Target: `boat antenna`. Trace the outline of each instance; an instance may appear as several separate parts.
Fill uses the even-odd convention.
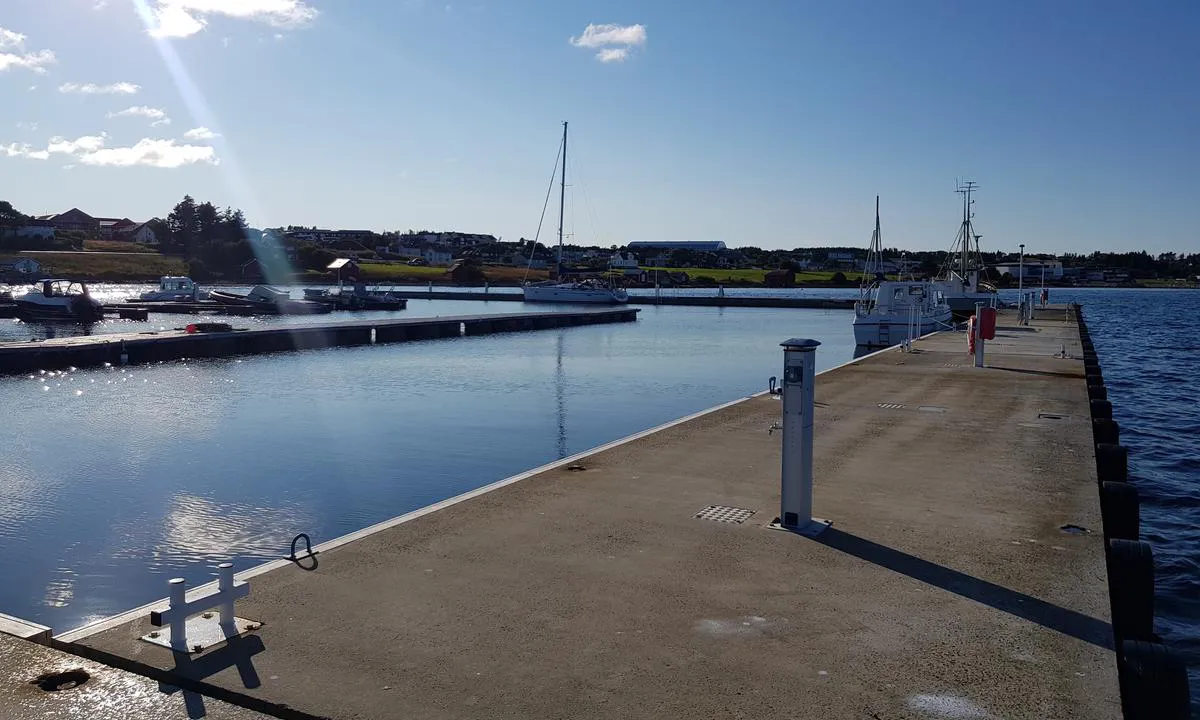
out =
[[[563,121],[562,157],[560,191],[560,207],[558,231],[558,245],[557,268],[556,274],[560,279],[562,275],[563,247],[564,214],[565,206],[565,185],[567,161],[567,141],[568,121]]]

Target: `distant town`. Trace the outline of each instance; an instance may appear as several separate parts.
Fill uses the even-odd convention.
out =
[[[202,281],[246,282],[264,277],[273,263],[297,281],[329,280],[328,266],[335,258],[351,258],[367,280],[451,284],[517,284],[527,279],[543,279],[557,268],[557,253],[552,244],[521,238],[510,242],[489,233],[420,230],[386,231],[289,226],[263,229],[249,228],[240,210],[221,208],[186,196],[163,218],[138,221],[123,217],[93,215],[75,207],[59,213],[28,215],[0,200],[0,280],[18,283],[50,272],[91,281],[152,281],[162,275],[185,274]],[[565,244],[562,265],[573,272],[616,274],[631,286],[713,285],[795,287],[857,284],[867,249],[823,246],[770,251],[750,246],[730,248],[722,241],[668,241],[634,240],[606,247]],[[1195,286],[1200,275],[1200,253],[1151,255],[1143,251],[1052,256],[1037,254],[982,253],[987,276],[1000,287],[1015,286],[1023,272],[1025,282],[1061,286]],[[891,274],[917,277],[934,276],[945,261],[945,252],[888,249],[884,270]]]

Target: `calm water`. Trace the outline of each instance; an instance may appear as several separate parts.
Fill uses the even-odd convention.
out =
[[[0,404],[9,452],[0,468],[0,544],[20,551],[0,554],[0,610],[47,623],[60,630],[164,596],[166,578],[182,574],[194,584],[209,579],[210,565],[234,555],[239,569],[279,556],[297,531],[328,539],[540,464],[764,388],[768,376],[780,374],[779,340],[798,335],[820,338],[819,368],[837,365],[853,356],[850,311],[643,307],[638,323],[418,343],[0,379]],[[1200,403],[1195,392],[1200,346],[1200,292],[1171,290],[1051,290],[1052,302],[1080,301],[1084,306],[1141,496],[1143,536],[1156,548],[1158,633],[1200,667],[1200,477],[1194,438],[1200,435]],[[521,311],[521,303],[412,300],[402,317]],[[160,316],[150,323],[106,322],[97,333],[183,326],[189,318]],[[0,320],[0,340],[28,337],[34,326]],[[330,320],[326,318],[234,318],[237,326]],[[141,288],[110,286],[99,291],[108,299],[123,299]]]
[[[48,624],[59,631],[164,596],[168,577],[183,575],[193,584],[209,579],[212,565],[233,556],[239,569],[285,554],[290,538],[300,531],[324,540],[686,414],[766,388],[768,376],[781,374],[781,340],[798,335],[821,339],[818,367],[829,367],[852,358],[851,311],[647,307],[635,323],[379,346],[0,379],[0,397],[7,451],[0,469],[0,544],[14,550],[0,555],[0,610]],[[401,316],[521,311],[522,304],[413,300]],[[113,322],[97,329],[131,329],[141,324]],[[9,337],[27,327],[6,320]],[[168,328],[186,324],[185,317],[167,317]],[[274,318],[261,322],[306,321],[311,318]]]

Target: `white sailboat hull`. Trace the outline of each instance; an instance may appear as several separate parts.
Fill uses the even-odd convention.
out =
[[[530,285],[523,288],[525,302],[568,303],[607,304],[619,304],[628,302],[627,294],[623,290],[602,288],[588,288],[565,284],[563,285]]]

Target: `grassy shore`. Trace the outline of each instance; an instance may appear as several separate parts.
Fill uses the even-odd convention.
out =
[[[111,254],[107,252],[25,252],[20,257],[29,257],[39,262],[43,267],[42,276],[53,275],[76,280],[114,282],[157,282],[162,275],[187,275],[187,265],[182,258],[152,253]]]
[[[765,276],[768,270],[759,269],[682,268],[641,267],[652,275],[654,271],[673,273],[686,273],[691,281],[701,278],[706,278],[718,284],[740,284],[749,283],[762,285],[765,281]],[[834,285],[833,278],[837,271],[800,271],[795,274],[796,285]],[[860,273],[844,272],[847,285],[857,285],[860,280]]]

